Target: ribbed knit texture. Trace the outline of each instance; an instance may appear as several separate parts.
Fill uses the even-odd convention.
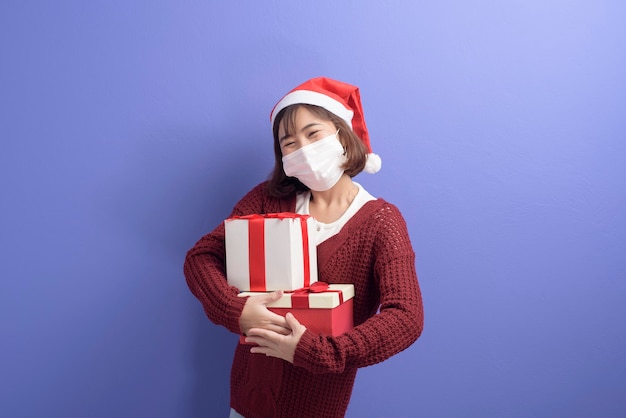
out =
[[[415,258],[404,219],[396,207],[382,199],[369,202],[353,216],[339,233],[318,245],[318,262],[319,280],[331,283],[350,283],[355,285],[354,310],[355,329],[338,337],[317,335],[307,330],[302,337],[296,351],[293,365],[280,359],[249,353],[250,346],[237,345],[231,373],[231,406],[247,418],[304,418],[343,417],[348,406],[357,369],[380,362],[409,347],[421,334],[423,326],[422,300],[415,269]],[[192,292],[201,302],[210,320],[239,335],[240,331],[238,321],[246,299],[237,297],[238,289],[227,285],[225,274],[224,223],[204,237],[188,252],[184,267],[187,282]],[[295,195],[288,199],[273,199],[265,193],[266,183],[262,183],[250,191],[235,207],[231,216],[258,213],[295,211]]]

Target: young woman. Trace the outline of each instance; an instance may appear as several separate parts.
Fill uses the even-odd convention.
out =
[[[281,99],[271,113],[276,161],[271,178],[252,189],[234,207],[231,216],[280,212],[294,212],[313,215],[317,223],[319,281],[354,284],[354,329],[338,337],[315,334],[302,325],[290,313],[283,317],[268,310],[265,305],[281,296],[281,291],[241,299],[237,295],[239,290],[227,284],[225,276],[225,248],[223,223],[202,238],[187,254],[184,269],[189,287],[202,304],[210,320],[238,334],[243,334],[251,345],[239,344],[236,349],[231,372],[231,416],[251,418],[286,417],[344,417],[358,368],[378,363],[407,348],[420,336],[423,325],[423,307],[415,269],[415,258],[404,219],[396,207],[382,199],[374,197],[351,178],[363,171],[372,173],[380,170],[380,159],[372,152],[361,106],[358,88],[332,79],[314,78],[297,87]]]

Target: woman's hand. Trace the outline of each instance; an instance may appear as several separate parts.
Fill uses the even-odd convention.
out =
[[[257,295],[248,297],[239,319],[239,323],[241,330],[244,335],[248,335],[250,328],[259,328],[269,330],[282,335],[287,335],[291,333],[286,320],[282,316],[270,311],[266,306],[266,304],[276,301],[282,296],[282,291],[278,291],[267,294]]]
[[[290,312],[285,317],[287,325],[290,329],[291,333],[287,335],[275,332],[267,329],[255,328],[251,328],[247,334],[246,342],[258,344],[250,349],[251,353],[257,353],[279,358],[287,361],[293,363],[297,345],[307,328],[299,322]]]

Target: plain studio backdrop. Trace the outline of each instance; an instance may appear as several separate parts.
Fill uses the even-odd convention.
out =
[[[360,370],[347,417],[622,417],[626,415],[626,163],[626,3],[618,0],[434,1],[54,1],[4,1],[0,13],[0,417],[225,417],[228,412],[229,368],[237,337],[210,323],[187,287],[181,268],[187,249],[226,218],[239,197],[269,174],[273,161],[269,111],[282,94],[309,78],[322,75],[359,85],[374,150],[383,158],[382,172],[355,178],[373,194],[398,205],[407,221],[424,298],[425,330],[418,342],[391,360]]]

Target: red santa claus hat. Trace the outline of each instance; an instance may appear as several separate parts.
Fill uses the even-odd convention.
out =
[[[325,77],[318,77],[307,81],[287,93],[274,107],[270,116],[272,127],[278,113],[283,109],[293,104],[309,104],[319,106],[342,118],[365,145],[368,151],[367,159],[364,171],[370,173],[375,173],[380,170],[382,162],[380,157],[372,152],[368,131],[365,122],[358,87]]]

